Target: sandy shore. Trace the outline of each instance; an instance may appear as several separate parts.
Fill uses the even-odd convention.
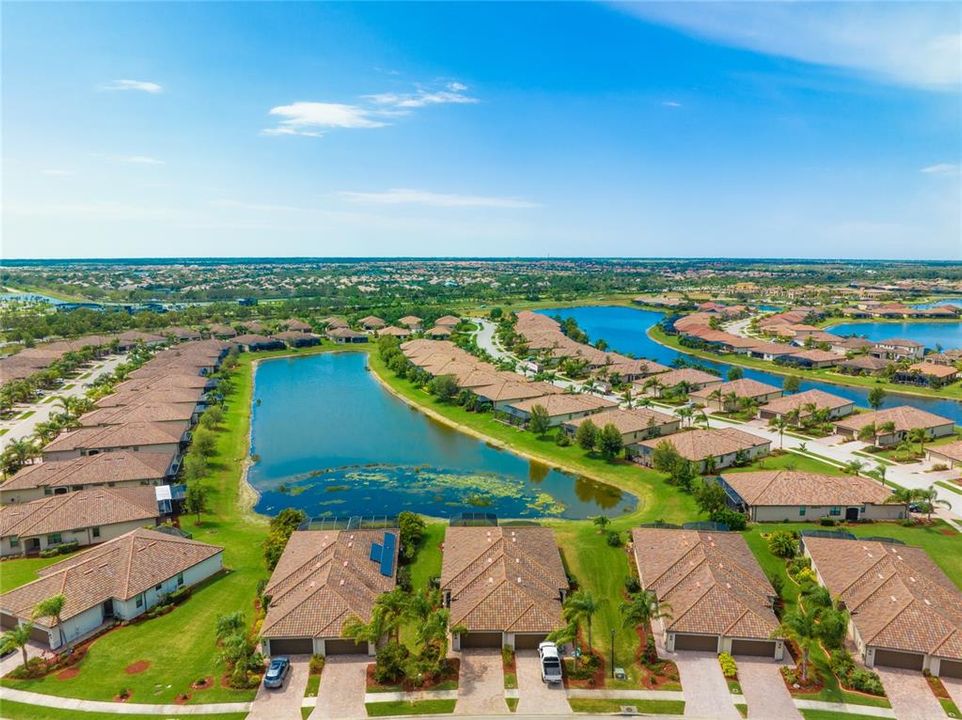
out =
[[[251,364],[251,394],[248,421],[247,441],[245,446],[238,492],[238,504],[241,510],[251,514],[257,515],[254,509],[261,495],[250,483],[248,477],[250,468],[253,464],[250,455],[250,450],[252,443],[252,430],[253,424],[252,419],[257,367],[262,359],[254,359]]]

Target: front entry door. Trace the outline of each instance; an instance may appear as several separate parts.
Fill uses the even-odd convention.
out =
[[[859,518],[859,508],[855,507],[851,507],[846,509],[845,517],[846,521],[857,521]]]

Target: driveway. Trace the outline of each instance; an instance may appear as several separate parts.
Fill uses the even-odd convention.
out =
[[[677,664],[685,700],[685,715],[720,720],[740,720],[741,717],[734,705],[715,653],[688,651],[680,651],[666,655]]]
[[[247,720],[301,720],[300,708],[306,689],[309,670],[309,656],[303,655],[290,656],[292,669],[282,689],[271,690],[266,688],[261,684],[251,707]]]
[[[310,716],[311,720],[324,720],[358,718],[367,718],[364,700],[366,689],[366,668],[373,660],[367,656],[355,655],[328,656],[321,677],[318,692],[316,708]]]
[[[956,678],[949,678],[943,677],[942,682],[955,704],[961,708],[962,708],[962,679]]]
[[[944,717],[944,711],[929,687],[923,675],[918,671],[879,667],[875,667],[874,670],[879,674],[895,715],[901,720],[927,720]]]
[[[472,649],[461,652],[461,659],[458,698],[455,712],[459,714],[488,715],[508,712],[504,696],[504,678],[501,651],[496,649]]]
[[[802,720],[802,716],[796,708],[780,674],[780,662],[770,659],[741,657],[737,659],[739,679],[749,710],[749,717],[764,720]]]
[[[519,702],[517,709],[517,715],[533,714],[556,715],[570,715],[571,711],[567,699],[566,691],[562,684],[548,685],[542,682],[538,655],[536,650],[523,650],[516,653],[516,662],[518,681]]]
[[[14,670],[22,664],[22,652],[18,649],[16,652],[0,660],[0,676],[6,675]],[[26,645],[28,659],[40,656],[45,652],[46,648],[40,644],[32,640]]]

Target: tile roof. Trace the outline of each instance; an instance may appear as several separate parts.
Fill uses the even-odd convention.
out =
[[[159,517],[154,486],[141,487],[127,488],[95,488],[55,495],[28,502],[0,506],[0,537],[28,537],[85,528],[142,520],[147,521]]]
[[[669,442],[684,458],[695,462],[704,460],[710,457],[718,457],[763,445],[769,445],[771,441],[734,428],[711,428],[709,429],[694,429],[666,436],[643,441],[638,444],[654,449],[662,442]]]
[[[0,609],[22,618],[30,619],[34,607],[41,601],[58,594],[64,594],[67,600],[62,616],[65,621],[111,598],[127,600],[221,552],[222,548],[141,528],[73,555],[38,571],[39,579],[0,595]],[[37,618],[34,622],[45,627],[53,627],[56,623],[48,618]]]
[[[541,397],[535,397],[511,403],[510,407],[520,411],[530,413],[536,405],[541,405],[547,412],[549,416],[565,415],[570,413],[591,411],[601,408],[616,408],[618,403],[594,395],[583,394],[558,393]]]
[[[104,484],[108,482],[127,482],[163,479],[174,458],[174,453],[158,453],[117,451],[59,461],[48,461],[25,466],[0,486],[0,491],[4,491],[43,487],[57,487],[94,484]]]
[[[172,388],[168,389],[154,388],[144,390],[129,388],[106,396],[96,401],[95,405],[100,408],[162,403],[189,404],[192,408],[196,406],[206,392],[203,388]]]
[[[137,447],[178,443],[187,427],[185,422],[183,429],[172,429],[163,423],[145,422],[133,422],[122,425],[113,425],[81,428],[63,433],[43,448],[44,454],[74,450]]]
[[[189,422],[194,412],[194,406],[186,403],[160,403],[153,402],[105,408],[99,408],[83,415],[79,418],[80,426],[89,427],[126,424],[136,422]]]
[[[647,528],[632,529],[633,552],[643,586],[655,592],[659,600],[671,606],[671,619],[665,621],[666,629],[674,632],[715,634],[739,638],[770,639],[779,626],[772,608],[772,599],[776,594],[741,534],[733,533]]]
[[[533,383],[525,382],[522,377],[518,375],[518,380],[506,380],[500,383],[479,388],[474,391],[478,397],[493,402],[499,402],[512,400],[519,401],[526,399],[542,398],[552,394],[561,394],[563,390],[553,385],[541,382]]]
[[[817,473],[786,470],[773,470],[749,472],[722,473],[721,477],[749,506],[821,506],[875,504],[882,504],[892,497],[891,491],[876,481],[859,476],[835,476]]]
[[[666,373],[671,370],[671,368],[653,361],[642,359],[631,359],[626,361],[618,362],[612,364],[606,368],[609,376],[616,374],[625,375],[652,375]]]
[[[341,637],[344,623],[355,616],[364,622],[368,622],[377,596],[395,588],[395,578],[380,575],[378,563],[370,560],[371,543],[382,543],[385,530],[345,530],[341,531],[297,531],[293,533],[265,589],[271,600],[261,633],[263,637]]]
[[[563,625],[561,591],[568,589],[568,582],[553,533],[548,527],[447,527],[445,535],[440,587],[451,594],[451,625],[462,624],[472,631],[535,632],[549,632]]]
[[[838,596],[843,600],[862,639],[868,645],[912,652],[928,653],[962,661],[962,593],[921,548],[863,540],[805,537],[804,543],[822,580],[833,597]]]
[[[460,318],[452,315],[446,315],[439,318],[435,321],[435,326],[449,326],[453,327],[460,323]]]
[[[931,445],[928,447],[928,451],[934,453],[950,458],[957,461],[962,461],[962,439],[951,443],[939,445]]]
[[[762,406],[762,410],[783,414],[797,409],[801,410],[803,406],[814,403],[818,409],[836,409],[855,404],[851,400],[816,389],[783,396],[772,400]]]
[[[609,424],[614,425],[620,433],[624,434],[641,431],[671,423],[680,423],[679,418],[671,415],[646,408],[623,409],[619,408],[612,408],[601,412],[569,421],[565,423],[576,428],[586,421],[590,421],[600,429]]]
[[[857,431],[867,425],[874,423],[877,427],[888,422],[894,422],[896,432],[906,431],[916,428],[931,428],[954,424],[951,419],[945,418],[911,406],[899,406],[878,411],[862,413],[850,416],[836,422],[836,426]]]
[[[723,396],[733,393],[740,398],[752,398],[774,393],[782,393],[781,389],[749,378],[741,378],[736,380],[725,382],[719,385],[715,385],[692,392],[690,396],[706,397],[716,391],[720,391]]]
[[[911,365],[906,369],[910,373],[917,373],[943,379],[957,375],[958,371],[955,367],[928,362],[919,362]]]
[[[695,385],[713,384],[717,385],[723,382],[721,377],[693,368],[681,368],[660,374],[655,378],[665,387],[673,387],[683,382]],[[638,384],[643,386],[643,382]]]

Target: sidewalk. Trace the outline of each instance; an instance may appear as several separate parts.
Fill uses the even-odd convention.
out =
[[[87,700],[41,694],[4,687],[1,692],[3,700],[38,706],[78,711],[108,713],[125,715],[140,714],[164,716],[179,715],[205,715],[229,713],[249,713],[251,708],[251,703],[222,703],[187,705],[169,704],[165,705],[137,703],[125,703]]]
[[[897,719],[894,711],[890,708],[842,703],[834,703],[822,701],[794,699],[794,703],[799,710],[813,710],[827,712],[883,718],[888,718]]]

